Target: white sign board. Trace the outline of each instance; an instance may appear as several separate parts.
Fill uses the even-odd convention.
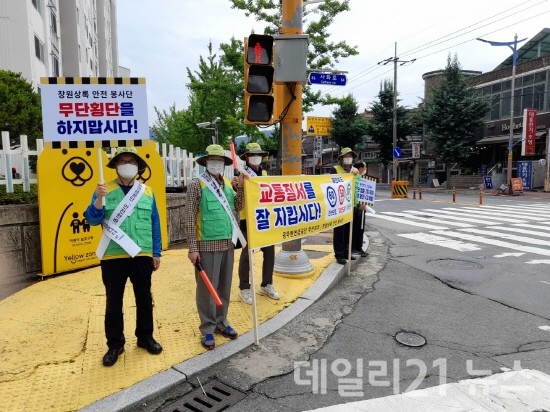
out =
[[[132,78],[74,78],[74,84],[51,84],[46,77],[41,86],[41,92],[44,141],[88,141],[149,139],[149,130],[146,91],[144,79]],[[83,82],[76,85],[76,81]],[[103,84],[98,84],[100,79]]]
[[[368,179],[360,178],[357,193],[358,202],[366,203],[370,206],[374,205],[376,190],[376,181]]]
[[[419,142],[414,142],[411,144],[412,148],[412,158],[413,158],[417,159],[421,157],[421,143]]]
[[[322,157],[322,153],[323,147],[322,137],[318,136],[316,136],[314,142],[314,150],[313,157],[317,158],[317,159]]]

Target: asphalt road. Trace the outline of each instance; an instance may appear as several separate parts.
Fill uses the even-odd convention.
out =
[[[251,347],[188,379],[188,390],[200,390],[200,384],[220,382],[240,391],[243,398],[230,409],[236,411],[303,411],[331,405],[376,398],[519,368],[528,368],[550,373],[550,314],[546,305],[550,297],[550,282],[547,263],[532,263],[548,260],[549,245],[533,243],[546,240],[544,236],[522,233],[528,239],[510,238],[501,234],[520,235],[516,229],[538,230],[513,224],[539,226],[538,233],[548,233],[548,202],[526,201],[506,198],[487,199],[484,203],[490,212],[483,215],[466,207],[475,207],[476,198],[453,205],[446,196],[439,199],[426,196],[426,201],[384,199],[376,204],[377,218],[368,217],[369,257],[361,260],[352,273],[321,299],[284,327],[262,340],[259,347]],[[503,207],[511,210],[512,205],[520,206],[513,221],[497,221]],[[421,347],[411,347],[396,341],[399,332],[414,333],[408,343],[426,342]],[[178,394],[169,394],[156,404],[166,406],[177,400],[182,391],[180,387]],[[427,218],[415,219],[406,215],[410,209]],[[146,405],[143,410],[158,410],[158,406]],[[478,220],[474,222],[451,218],[452,216]],[[493,235],[470,230],[490,231]],[[550,405],[535,405],[549,409]]]

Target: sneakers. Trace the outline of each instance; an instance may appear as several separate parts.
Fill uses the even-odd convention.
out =
[[[201,340],[201,345],[207,350],[213,350],[215,347],[215,340],[213,334],[206,334]]]
[[[237,338],[238,337],[238,333],[230,326],[229,325],[224,328],[226,329],[220,329],[216,328],[215,332],[216,334],[220,334],[229,339],[233,340]]]
[[[280,300],[280,295],[275,289],[272,284],[269,284],[264,287],[261,287],[258,293],[261,295],[267,296],[274,300]],[[239,296],[242,301],[250,306],[252,303],[252,297],[250,289],[243,289],[239,291]]]
[[[251,305],[252,303],[252,297],[250,289],[242,289],[241,291],[240,289],[239,295],[240,299],[246,304]]]
[[[264,287],[262,286],[259,291],[260,296],[261,295],[265,295],[274,300],[278,300],[280,299],[280,295],[279,294],[274,288],[272,284],[268,284]]]

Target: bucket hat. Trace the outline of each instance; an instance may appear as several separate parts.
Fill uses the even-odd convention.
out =
[[[115,152],[115,153],[108,163],[107,167],[112,169],[116,169],[116,165],[118,156],[126,153],[133,154],[137,158],[138,166],[138,170],[141,171],[145,170],[147,167],[147,163],[140,157],[136,148],[134,147],[118,147]]]
[[[351,153],[354,160],[357,156],[357,154],[356,153],[352,151],[352,149],[348,147],[345,147],[341,149],[340,154],[338,157],[338,161],[339,160],[345,155],[349,153]]]
[[[257,143],[252,142],[254,143],[248,143],[246,146],[246,152],[240,155],[241,160],[246,160],[246,155],[258,155],[263,157],[268,155],[269,153],[266,151],[261,149],[261,146]]]
[[[228,166],[234,164],[231,158],[225,155],[225,151],[221,145],[211,144],[206,149],[206,154],[196,159],[196,163],[202,166],[206,166],[206,161],[209,157],[214,156],[218,156],[224,158],[225,165]]]

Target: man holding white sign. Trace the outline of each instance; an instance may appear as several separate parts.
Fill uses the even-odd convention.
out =
[[[145,349],[152,354],[162,353],[162,347],[153,337],[153,310],[151,290],[152,272],[159,268],[161,252],[161,232],[159,215],[152,188],[136,180],[138,172],[146,169],[147,165],[134,147],[119,147],[106,167],[116,169],[117,179],[107,183],[99,182],[90,204],[85,213],[86,218],[91,225],[103,224],[103,234],[96,253],[101,260],[102,277],[106,292],[105,331],[108,349],[103,358],[103,366],[111,366],[116,363],[120,354],[124,352],[125,338],[123,328],[123,298],[126,282],[129,277],[133,286],[137,310],[135,334],[137,338],[137,346]]]

